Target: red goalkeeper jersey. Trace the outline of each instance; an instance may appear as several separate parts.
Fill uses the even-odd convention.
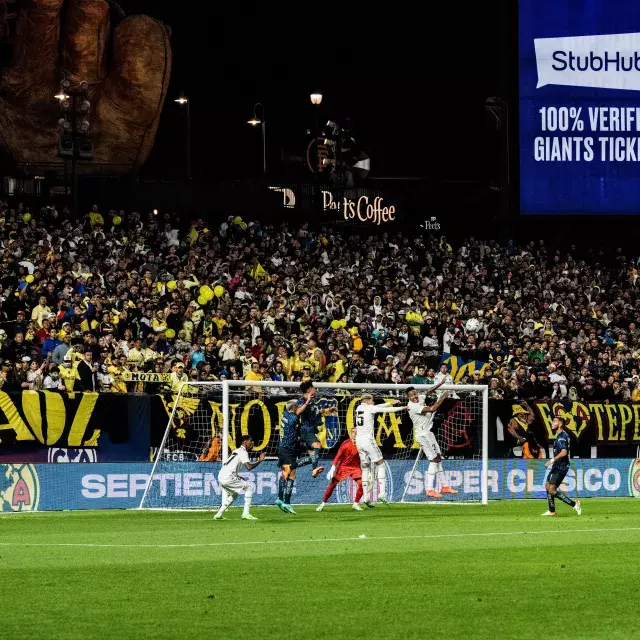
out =
[[[360,460],[358,450],[355,444],[350,439],[346,439],[341,445],[333,462],[336,468],[342,473],[358,470],[360,470]]]

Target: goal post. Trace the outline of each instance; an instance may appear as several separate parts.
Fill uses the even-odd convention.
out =
[[[281,418],[288,400],[300,398],[300,383],[265,381],[228,380],[219,382],[184,382],[176,393],[163,397],[168,419],[161,438],[152,445],[152,466],[139,507],[143,509],[216,509],[221,503],[221,492],[217,477],[231,450],[239,446],[241,435],[250,434],[254,442],[253,460],[264,451],[266,457],[263,463],[250,472],[242,473],[253,486],[255,505],[274,504],[277,494],[279,472],[277,458]],[[459,493],[445,496],[448,502],[486,504],[488,500],[488,387],[484,385],[444,385],[435,394],[450,391],[452,396],[443,402],[434,419],[433,432],[442,450],[445,478]],[[312,406],[322,416],[317,436],[321,444],[320,464],[327,470],[316,478],[312,478],[310,465],[298,468],[293,498],[296,504],[310,504],[320,502],[327,484],[326,474],[339,448],[355,426],[355,410],[363,393],[373,394],[375,404],[396,399],[401,407],[407,403],[406,388],[413,387],[428,398],[434,386],[313,382],[318,393]],[[413,426],[407,412],[377,414],[375,425],[375,437],[386,464],[387,497],[392,501],[425,502],[424,482],[427,462],[413,436]],[[356,489],[354,481],[348,480],[337,486],[332,500],[346,503],[352,501]],[[426,403],[435,404],[433,395]]]

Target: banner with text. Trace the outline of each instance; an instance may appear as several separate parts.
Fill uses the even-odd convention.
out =
[[[640,4],[627,0],[612,3],[606,0],[520,0],[519,10],[520,211],[524,214],[634,214],[639,212],[637,194],[640,189],[640,14]]]
[[[63,393],[48,391],[37,392],[31,391],[9,393],[0,391],[0,462],[51,462],[142,461],[149,460],[151,405],[154,397],[140,394]]]
[[[139,506],[152,468],[151,463],[96,464],[87,465],[0,464],[0,512],[24,511],[103,509],[131,509]],[[150,489],[148,507],[213,508],[220,504],[221,490],[218,480],[219,463],[195,463],[165,463],[162,471],[154,474]],[[572,467],[562,486],[563,490],[578,498],[601,497],[640,497],[640,460],[631,459],[585,460],[572,460]],[[494,460],[489,462],[488,491],[490,499],[541,499],[545,497],[544,484],[548,471],[541,460]],[[412,502],[425,502],[424,479],[426,463],[421,464],[411,476],[411,465],[405,462],[391,461],[387,463],[387,495],[400,500],[406,488],[405,500]],[[445,463],[447,482],[459,492],[456,496],[449,496],[450,501],[480,500],[481,476],[477,460],[458,460]],[[258,505],[272,505],[277,497],[278,469],[275,462],[267,461],[253,471],[242,474],[254,489],[253,504]],[[307,467],[300,470],[294,500],[296,504],[320,503],[327,482],[312,481]],[[348,503],[353,500],[356,488],[350,480],[340,483],[331,502]]]

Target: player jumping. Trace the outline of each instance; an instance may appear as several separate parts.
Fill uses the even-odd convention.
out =
[[[551,467],[546,484],[547,497],[549,509],[541,515],[556,517],[557,515],[555,508],[555,498],[557,497],[575,510],[578,515],[582,514],[581,508],[579,500],[572,500],[567,496],[558,488],[561,484],[569,470],[570,464],[569,452],[570,450],[570,440],[568,432],[565,430],[566,422],[565,418],[555,417],[552,423],[552,427],[556,434],[553,451],[554,457],[545,464],[547,468]]]
[[[299,432],[299,420],[296,412],[297,400],[289,400],[285,406],[281,422],[281,436],[278,451],[278,464],[281,469],[281,476],[279,482],[278,498],[275,503],[282,511],[295,514],[294,510],[291,505],[291,497],[296,476],[296,466],[298,450]]]
[[[361,401],[355,412],[357,432],[356,437],[356,444],[360,458],[362,470],[362,479],[364,491],[363,502],[371,508],[371,486],[370,477],[371,471],[370,466],[372,462],[377,465],[377,473],[379,493],[379,501],[388,504],[386,493],[386,471],[383,458],[375,439],[374,430],[374,422],[376,413],[389,413],[403,411],[407,407],[392,407],[391,403],[375,404],[372,394],[365,394],[361,397]]]
[[[327,475],[327,479],[331,481],[325,492],[322,503],[315,510],[321,512],[330,498],[336,486],[342,481],[350,477],[357,483],[357,489],[352,508],[358,511],[363,511],[359,503],[363,495],[362,473],[360,465],[360,457],[355,443],[357,430],[358,429],[354,428],[349,439],[345,440],[341,445],[334,460],[331,468]]]
[[[250,514],[250,508],[253,492],[252,486],[237,473],[244,469],[250,471],[258,466],[266,458],[263,451],[256,462],[250,463],[249,452],[255,447],[251,436],[243,435],[241,442],[241,446],[233,451],[219,472],[218,480],[222,490],[222,505],[214,517],[215,520],[224,519],[223,514],[231,505],[237,496],[239,491],[245,491],[244,507],[242,519],[249,520],[257,520],[257,518]]]
[[[414,388],[410,386],[407,390],[408,401],[407,408],[414,427],[414,439],[420,446],[429,463],[426,476],[426,497],[437,499],[443,498],[442,494],[457,494],[457,491],[447,486],[443,467],[440,447],[432,431],[433,423],[433,417],[442,403],[448,396],[448,391],[442,392],[435,404],[431,406],[425,406],[425,396],[419,394]],[[441,488],[441,494],[435,490],[435,481],[437,475]],[[443,381],[433,389],[443,384]]]
[[[324,469],[319,463],[320,450],[321,444],[317,436],[317,430],[322,422],[322,416],[314,401],[317,391],[313,386],[312,381],[301,382],[300,389],[302,396],[297,402],[297,406],[295,410],[296,415],[300,417],[300,435],[302,443],[309,456],[298,460],[296,464],[297,467],[303,466],[310,463],[312,466],[312,477],[317,477]],[[332,412],[336,409],[328,409],[327,412]]]

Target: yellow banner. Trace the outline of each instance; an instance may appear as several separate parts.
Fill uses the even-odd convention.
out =
[[[166,383],[170,382],[170,373],[142,373],[125,371],[122,375],[123,381],[128,382],[155,383],[165,382]]]

